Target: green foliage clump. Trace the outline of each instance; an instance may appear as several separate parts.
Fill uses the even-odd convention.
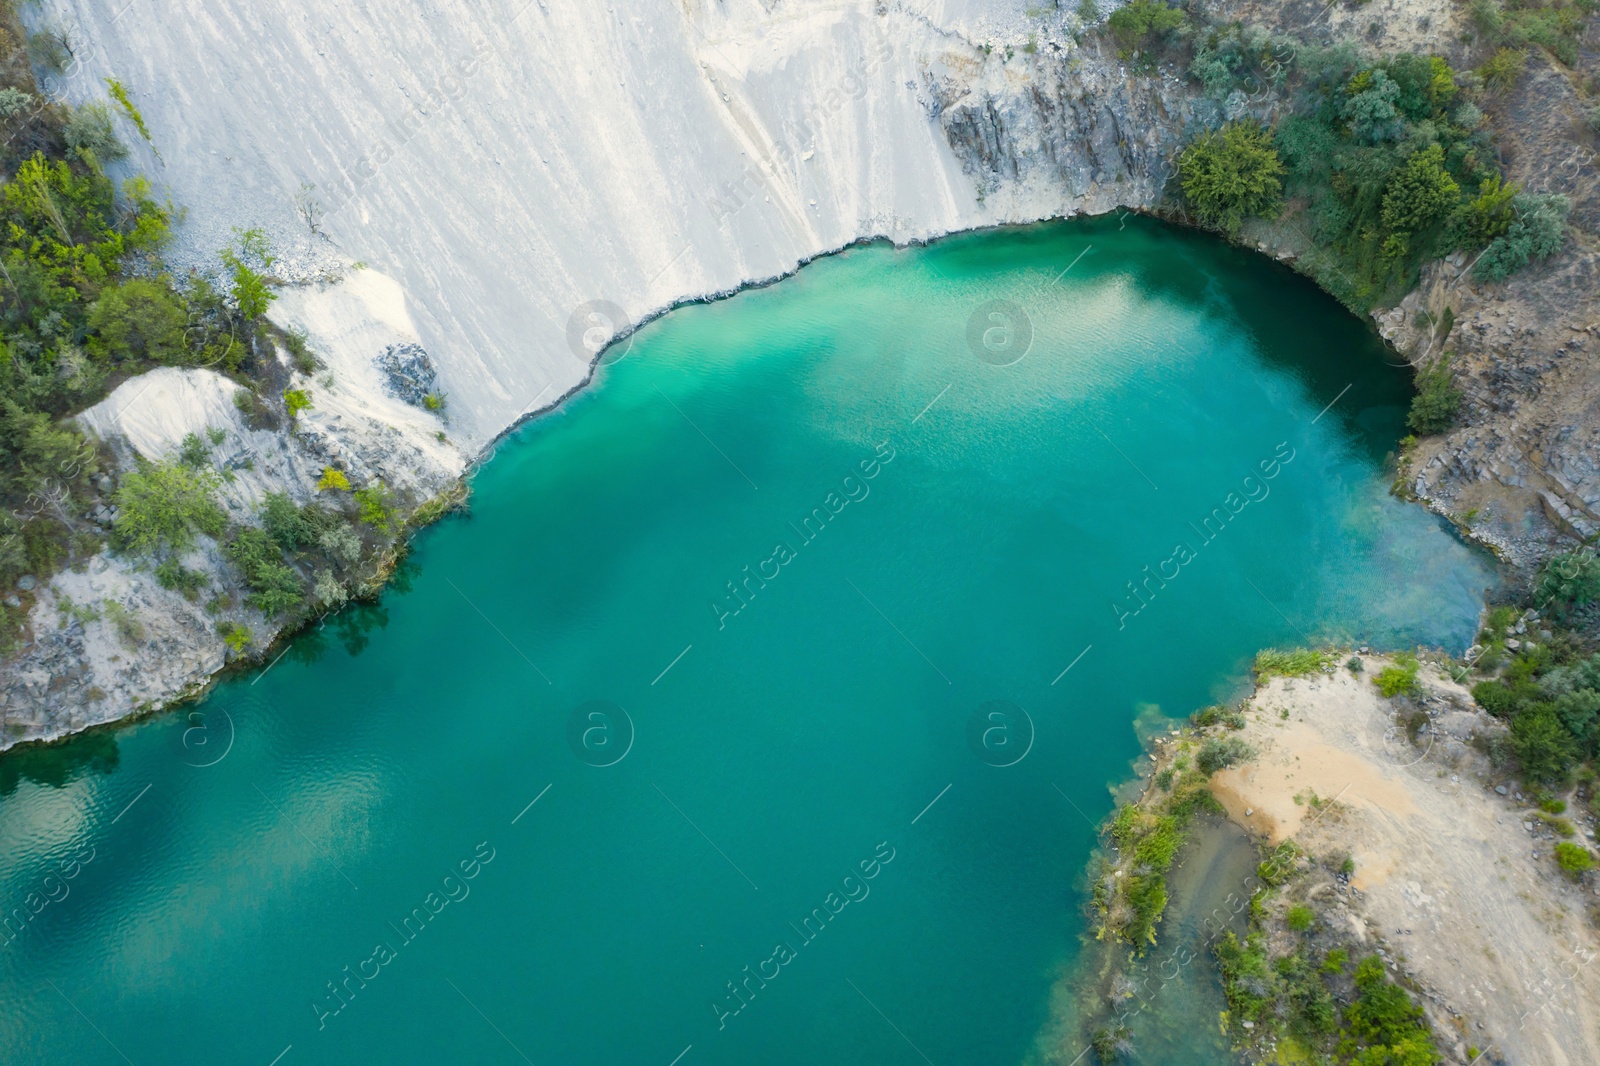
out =
[[[1119,56],[1128,59],[1138,50],[1148,48],[1155,41],[1173,35],[1185,25],[1186,19],[1182,11],[1155,0],[1132,0],[1111,14],[1107,24],[1119,49]]]
[[[275,616],[293,610],[304,603],[304,584],[290,567],[284,564],[282,552],[275,541],[262,529],[247,527],[237,532],[225,550],[229,558],[240,569],[252,591],[246,602],[267,616]]]
[[[381,482],[375,482],[353,492],[353,497],[358,509],[359,520],[373,527],[383,534],[388,535],[394,531],[395,515],[393,496]]]
[[[1444,148],[1436,144],[1415,153],[1397,170],[1386,184],[1381,211],[1382,222],[1389,232],[1384,246],[1387,254],[1404,254],[1412,235],[1445,218],[1460,201],[1460,187],[1444,166]]]
[[[1177,160],[1179,183],[1185,197],[1202,221],[1235,233],[1246,217],[1275,215],[1282,201],[1284,167],[1269,131],[1258,122],[1232,122],[1219,129],[1201,134],[1180,153]]]
[[[287,410],[291,418],[295,418],[304,411],[311,409],[313,405],[309,391],[301,389],[291,389],[284,390],[283,399]]]
[[[1455,387],[1449,367],[1450,356],[1447,352],[1445,357],[1431,368],[1418,372],[1416,378],[1417,394],[1413,399],[1407,420],[1408,426],[1418,435],[1434,435],[1445,432],[1454,424],[1464,396],[1463,392]]]
[[[1384,668],[1375,676],[1374,681],[1382,695],[1388,699],[1402,694],[1415,695],[1420,691],[1418,680],[1419,663],[1414,655],[1404,654],[1396,656],[1393,664]]]
[[[87,348],[92,355],[117,363],[147,361],[163,365],[181,364],[188,361],[185,333],[188,313],[181,300],[169,286],[147,278],[133,278],[105,289],[89,310],[88,325],[93,335]]]
[[[125,474],[115,497],[118,513],[112,533],[112,544],[120,550],[135,555],[182,555],[193,548],[199,535],[220,536],[226,527],[226,514],[214,496],[221,479],[210,469],[196,469],[172,460],[145,464]]]
[[[1548,784],[1562,783],[1567,780],[1579,753],[1576,741],[1557,716],[1551,703],[1537,703],[1517,713],[1511,724],[1511,742],[1525,777],[1531,781]]]
[[[1491,93],[1502,93],[1512,88],[1526,67],[1528,57],[1525,49],[1506,47],[1501,47],[1476,70],[1486,87]]]
[[[151,141],[151,134],[140,111],[133,103],[125,87],[117,79],[107,78],[106,80],[110,94],[117,102],[123,111],[134,124],[146,142]]]
[[[248,627],[240,623],[232,621],[223,621],[218,624],[218,631],[228,649],[236,656],[242,655],[253,639],[253,634]]]
[[[155,570],[157,580],[161,587],[181,592],[187,599],[195,600],[207,583],[204,573],[186,568],[176,559],[170,558],[158,564]]]
[[[1600,600],[1600,557],[1593,552],[1579,550],[1552,556],[1547,560],[1536,582],[1534,592],[1537,602],[1553,607],[1558,613],[1565,613]]]
[[[1254,749],[1238,737],[1208,737],[1202,744],[1196,758],[1196,765],[1203,774],[1209,776],[1223,769],[1249,759],[1255,754]]]
[[[1570,843],[1557,843],[1554,849],[1554,855],[1559,868],[1572,879],[1577,880],[1595,867],[1596,863],[1591,853],[1581,845]]]
[[[1315,912],[1308,906],[1302,904],[1291,907],[1286,913],[1285,922],[1290,929],[1297,932],[1303,932],[1309,930],[1315,919]]]
[[[74,109],[63,127],[63,137],[71,152],[93,169],[98,170],[101,164],[117,161],[127,156],[127,149],[116,136],[108,109],[101,103],[93,102]]]
[[[1554,194],[1537,195],[1517,193],[1511,199],[1511,217],[1504,232],[1494,238],[1477,261],[1473,271],[1474,275],[1483,280],[1493,282],[1504,280],[1533,260],[1547,258],[1559,251],[1565,241],[1566,220],[1570,210],[1570,203],[1565,196]]]
[[[348,477],[341,471],[331,466],[325,468],[315,487],[319,491],[326,491],[331,490],[348,491],[351,487]]]
[[[316,527],[285,492],[273,492],[265,497],[261,510],[263,528],[283,552],[292,552],[315,541],[318,531]]]
[[[1389,981],[1379,957],[1369,956],[1357,965],[1354,977],[1358,997],[1346,1011],[1346,1019],[1355,1036],[1367,1044],[1367,1048],[1353,1062],[1368,1066],[1433,1066],[1439,1056],[1422,1010],[1403,988]]]
[[[268,286],[263,271],[270,269],[275,260],[270,254],[264,233],[260,229],[236,230],[234,232],[234,245],[219,251],[219,257],[231,273],[232,279],[231,295],[235,309],[246,322],[252,322],[264,315],[269,305],[277,296]]]
[[[1248,92],[1284,84],[1300,43],[1290,38],[1275,38],[1257,27],[1232,23],[1212,26],[1195,38],[1194,54],[1189,73],[1203,84],[1208,95],[1220,101],[1236,88]]]

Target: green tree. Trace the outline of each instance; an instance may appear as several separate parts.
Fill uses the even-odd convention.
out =
[[[1573,608],[1582,607],[1600,599],[1600,558],[1593,553],[1579,550],[1553,556],[1548,559],[1535,584],[1535,598],[1541,605],[1550,604],[1563,613]]]
[[[1565,241],[1565,228],[1571,202],[1560,194],[1536,194],[1516,193],[1512,199],[1512,219],[1503,234],[1495,238],[1477,261],[1473,273],[1480,279],[1493,282],[1502,280],[1524,267],[1532,260],[1546,258],[1560,250]]]
[[[1557,716],[1551,703],[1539,703],[1521,712],[1513,719],[1510,730],[1512,746],[1528,780],[1546,784],[1557,784],[1566,780],[1578,756],[1577,743]]]
[[[1448,355],[1432,368],[1418,372],[1416,377],[1417,393],[1413,400],[1407,421],[1410,428],[1419,435],[1433,435],[1444,432],[1454,424],[1464,393],[1453,386]]]
[[[89,344],[92,353],[116,360],[148,360],[163,364],[181,363],[186,353],[184,335],[187,313],[181,302],[168,286],[143,278],[134,278],[105,290],[90,309],[88,324],[94,335]]]
[[[293,551],[314,541],[318,532],[285,492],[268,493],[263,502],[261,516],[265,530],[284,552]]]
[[[1394,235],[1407,237],[1422,230],[1447,214],[1456,206],[1460,193],[1459,186],[1445,168],[1443,148],[1437,144],[1414,153],[1391,177],[1385,189],[1382,208],[1383,225]]]
[[[220,536],[227,525],[226,515],[214,496],[221,479],[210,468],[194,469],[175,461],[147,462],[125,474],[115,497],[118,514],[112,533],[113,545],[133,555],[182,554],[194,547],[199,535]]]
[[[1185,22],[1185,13],[1155,0],[1132,0],[1111,14],[1107,23],[1122,53],[1130,54],[1136,49],[1146,46],[1151,36],[1165,36],[1181,28]]]
[[[1219,130],[1206,132],[1189,144],[1178,157],[1179,181],[1185,196],[1203,221],[1235,233],[1246,216],[1275,214],[1281,202],[1284,168],[1268,130],[1257,122],[1246,121],[1227,124]]]
[[[296,573],[284,563],[282,553],[275,541],[262,529],[247,527],[235,534],[225,550],[229,559],[239,567],[252,591],[246,602],[268,616],[275,616],[294,609],[304,602],[304,585]]]

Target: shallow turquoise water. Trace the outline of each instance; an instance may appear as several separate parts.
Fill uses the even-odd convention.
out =
[[[920,250],[863,247],[812,265],[792,280],[652,323],[582,396],[520,431],[479,474],[470,514],[421,535],[400,588],[306,636],[269,673],[229,681],[195,709],[0,762],[0,895],[24,925],[0,950],[0,1061],[60,1063],[374,1062],[698,1063],[1016,1063],[1033,1057],[1081,927],[1078,878],[1114,783],[1137,754],[1135,715],[1182,715],[1232,689],[1255,649],[1347,636],[1382,644],[1466,644],[1490,572],[1432,518],[1387,496],[1383,461],[1399,434],[1409,387],[1364,327],[1291,273],[1198,236],[1143,222],[1087,221],[960,237]],[[1221,1054],[1191,1046],[1186,1063]]]

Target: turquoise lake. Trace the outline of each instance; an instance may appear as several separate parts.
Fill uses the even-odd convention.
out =
[[[638,332],[583,393],[514,433],[477,475],[471,510],[422,533],[396,588],[300,637],[270,671],[232,678],[185,711],[0,759],[0,903],[23,923],[0,943],[0,1060],[9,1063],[199,1063],[1006,1064],[1073,1060],[1081,1046],[1050,1047],[1053,987],[1071,968],[1084,927],[1081,875],[1111,794],[1141,750],[1136,730],[1236,693],[1256,649],[1332,641],[1464,648],[1494,573],[1434,517],[1388,495],[1410,384],[1365,324],[1290,271],[1202,236],[1135,219],[1077,221],[955,237],[926,248],[854,247],[771,287],[676,310]],[[1213,1019],[1175,1052],[1155,1040],[1140,1062],[1222,1063]]]

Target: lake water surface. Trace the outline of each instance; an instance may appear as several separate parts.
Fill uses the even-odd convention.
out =
[[[191,710],[0,760],[0,904],[16,917],[0,948],[0,1060],[9,1063],[203,1063],[1014,1064],[1048,1054],[1052,987],[1073,962],[1083,925],[1080,875],[1111,795],[1140,750],[1133,723],[1179,716],[1233,692],[1256,649],[1337,640],[1464,647],[1492,573],[1427,513],[1389,497],[1385,462],[1401,433],[1410,386],[1367,328],[1291,272],[1203,237],[1147,222],[1101,219],[963,236],[917,250],[868,245],[816,263],[779,285],[676,311],[641,331],[591,388],[516,433],[477,476],[471,512],[422,533],[398,588],[302,637],[270,671],[229,680]],[[1225,1061],[1202,1031],[1180,1061]]]

